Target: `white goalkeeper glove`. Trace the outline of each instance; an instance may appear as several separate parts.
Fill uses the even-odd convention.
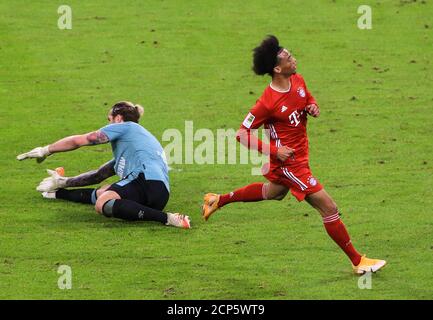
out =
[[[69,179],[60,175],[56,171],[48,169],[47,170],[49,176],[41,181],[36,190],[40,192],[52,192],[58,190],[58,189],[66,187],[66,181]]]
[[[17,156],[17,160],[21,160],[20,161],[24,160],[28,158],[36,158],[37,162],[40,163],[44,161],[51,153],[49,151],[49,147],[48,145],[44,147],[39,147],[35,148],[30,151],[26,153],[21,154]]]

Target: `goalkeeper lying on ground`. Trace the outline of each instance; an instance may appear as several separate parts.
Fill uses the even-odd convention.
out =
[[[72,178],[62,177],[59,173],[49,170],[50,177],[43,180],[37,188],[45,198],[56,198],[83,203],[94,204],[97,212],[107,217],[113,217],[133,221],[137,220],[158,221],[164,224],[184,228],[190,228],[190,220],[188,216],[175,213],[166,213],[162,211],[168,201],[169,193],[168,167],[165,159],[164,150],[156,138],[138,123],[139,119],[143,112],[142,107],[128,102],[118,102],[111,108],[108,117],[110,124],[97,131],[86,134],[70,136],[44,147],[39,147],[18,156],[17,160],[23,160],[29,158],[36,158],[38,162],[42,162],[46,157],[54,153],[74,150],[83,146],[101,144],[111,142],[114,159],[103,165],[97,170],[91,171]],[[116,174],[122,179],[114,184],[90,189],[66,189],[64,188],[86,186],[99,183]]]

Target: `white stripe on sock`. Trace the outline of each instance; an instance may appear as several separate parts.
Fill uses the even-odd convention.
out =
[[[323,221],[324,223],[328,223],[336,221],[340,219],[338,211],[336,214],[329,216],[323,217]]]

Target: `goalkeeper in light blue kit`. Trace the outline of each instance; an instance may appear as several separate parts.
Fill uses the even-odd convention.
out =
[[[96,131],[87,134],[70,136],[44,147],[39,147],[18,156],[17,160],[23,160],[29,158],[36,158],[38,162],[42,162],[46,157],[54,153],[74,150],[83,146],[101,144],[111,142],[114,159],[101,166],[98,170],[91,171],[74,177],[64,177],[55,171],[48,170],[50,176],[44,179],[37,188],[45,198],[54,198],[83,203],[94,204],[97,212],[107,217],[113,217],[131,221],[143,220],[150,221],[158,221],[164,224],[184,228],[190,228],[190,220],[188,216],[175,213],[167,213],[162,211],[168,201],[169,195],[169,188],[168,167],[163,148],[155,137],[138,123],[139,119],[143,112],[143,108],[126,101],[122,101],[115,104],[110,110],[108,117],[110,124]],[[97,188],[66,189],[66,188],[87,186],[99,183],[116,174],[122,179],[111,185],[107,185]]]

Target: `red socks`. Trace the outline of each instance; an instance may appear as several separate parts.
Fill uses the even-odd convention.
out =
[[[350,259],[355,266],[359,264],[361,259],[361,256],[356,250],[352,244],[348,233],[343,222],[339,219],[339,213],[337,212],[336,214],[329,216],[323,218],[324,225],[326,230],[328,234],[340,247],[346,254]]]
[[[221,195],[218,203],[218,207],[221,207],[229,203],[234,202],[252,202],[264,200],[265,198],[263,194],[263,187],[264,183],[254,183],[236,190],[227,194]]]

